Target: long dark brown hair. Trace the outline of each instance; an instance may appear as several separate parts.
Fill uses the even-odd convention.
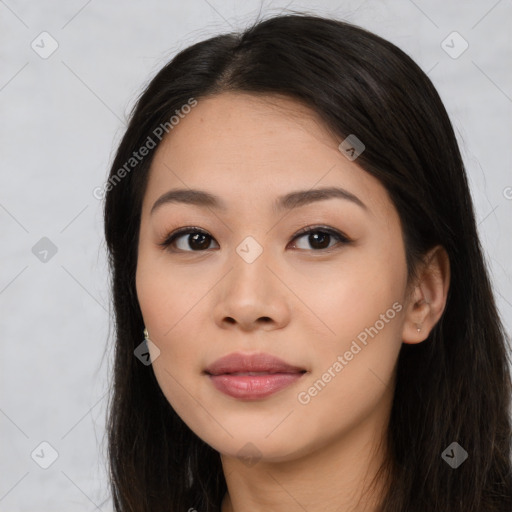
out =
[[[503,512],[512,510],[511,393],[510,360],[504,330],[497,310],[479,238],[466,173],[448,115],[428,76],[401,50],[385,40],[354,25],[318,16],[293,13],[258,21],[241,32],[216,36],[182,50],[153,78],[138,99],[112,165],[105,193],[104,218],[115,316],[114,363],[107,429],[110,479],[115,512],[218,511],[227,487],[218,453],[196,436],[173,410],[160,389],[152,369],[134,356],[134,350],[142,342],[144,325],[135,286],[141,208],[154,148],[132,168],[125,165],[148,140],[158,127],[166,124],[174,112],[190,101],[228,91],[240,91],[259,95],[279,94],[296,100],[316,111],[340,142],[353,133],[367,146],[356,162],[385,186],[399,214],[405,239],[409,277],[427,250],[440,243],[447,251],[451,267],[451,281],[445,312],[424,343],[412,345],[403,344],[398,359],[396,386],[387,439],[390,456],[383,468],[389,482],[381,502],[381,512]],[[442,453],[454,441],[468,451],[468,459],[455,470],[441,458]]]

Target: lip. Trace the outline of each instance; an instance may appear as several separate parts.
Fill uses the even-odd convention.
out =
[[[282,360],[274,356],[265,353],[247,354],[236,352],[223,357],[217,360],[206,368],[204,372],[213,375],[254,372],[279,373],[298,373],[306,371],[305,369],[289,364]]]
[[[299,380],[308,370],[290,364],[272,355],[264,353],[253,354],[233,353],[219,359],[205,369],[205,373],[218,390],[234,398],[250,400],[260,399],[269,396]]]

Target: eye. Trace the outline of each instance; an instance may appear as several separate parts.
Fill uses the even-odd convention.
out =
[[[210,241],[215,240],[208,233],[200,228],[192,227],[185,227],[177,230],[172,233],[162,242],[159,245],[171,251],[200,252],[209,249]],[[177,249],[171,247],[172,245],[176,245]],[[184,238],[187,234],[188,238]],[[183,238],[185,240],[179,240]]]
[[[210,243],[215,239],[201,228],[193,227],[183,227],[175,231],[166,237],[159,245],[172,252],[203,252],[210,249]],[[301,250],[313,250],[315,253],[323,250],[329,250],[338,245],[351,242],[345,235],[332,228],[321,226],[302,228],[293,238],[292,242],[299,239],[308,237],[307,240],[311,247],[297,247]],[[337,243],[331,244],[334,239]],[[297,246],[297,242],[293,245]]]
[[[332,228],[321,226],[317,226],[315,227],[308,227],[303,229],[294,237],[292,241],[308,237],[306,243],[309,243],[312,248],[317,252],[320,250],[327,250],[331,249],[335,246],[350,242],[350,240],[343,234]],[[309,247],[298,247],[302,250],[311,250]],[[333,238],[338,242],[331,245],[330,244]]]

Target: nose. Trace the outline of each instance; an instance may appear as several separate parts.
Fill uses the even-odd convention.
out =
[[[265,250],[253,263],[246,262],[235,253],[231,261],[233,268],[224,278],[217,288],[218,294],[215,301],[214,315],[216,324],[223,329],[237,329],[249,332],[259,329],[266,330],[273,330],[282,328],[289,323],[291,310],[289,302],[290,294],[286,293],[287,289],[282,280],[276,276],[279,272],[274,269],[275,265],[267,259]]]

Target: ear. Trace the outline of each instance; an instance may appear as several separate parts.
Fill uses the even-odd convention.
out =
[[[429,251],[425,256],[423,262],[419,267],[417,279],[413,286],[406,309],[402,335],[403,343],[413,344],[420,343],[426,339],[440,318],[445,308],[450,282],[450,264],[448,255],[444,247],[438,245]]]

